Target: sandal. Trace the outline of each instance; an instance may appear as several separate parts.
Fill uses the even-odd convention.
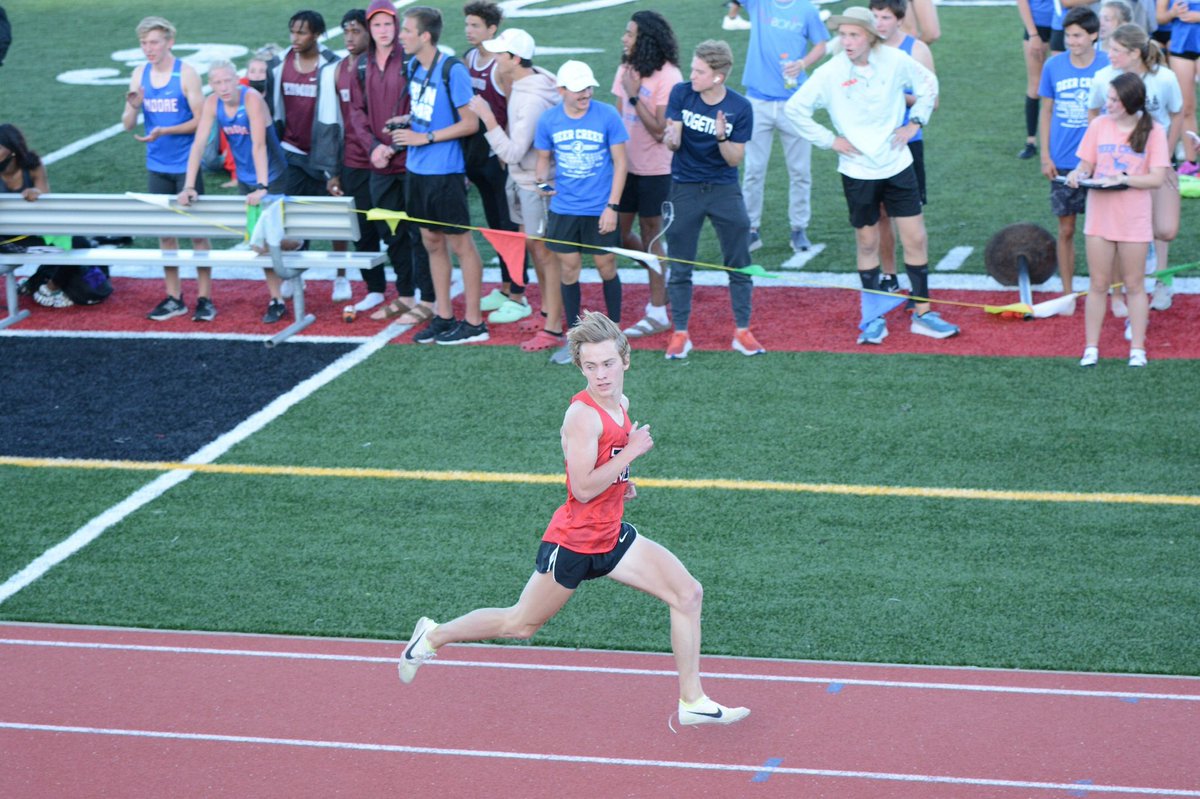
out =
[[[563,335],[550,332],[543,329],[534,336],[520,345],[521,350],[525,352],[534,352],[561,348],[563,344]]]
[[[430,320],[434,317],[434,311],[430,306],[418,304],[408,310],[401,318],[397,320],[398,324],[410,325],[414,326],[422,324]]]
[[[518,331],[524,333],[535,333],[543,329],[547,319],[546,314],[537,312],[530,315],[518,322],[517,327]]]
[[[369,318],[375,321],[389,320],[408,313],[412,310],[408,305],[404,303],[399,299],[396,299],[372,313]]]

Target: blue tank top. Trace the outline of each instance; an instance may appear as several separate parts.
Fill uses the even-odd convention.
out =
[[[217,98],[217,121],[225,135],[234,158],[239,181],[253,187],[257,181],[253,157],[253,144],[248,116],[245,104],[245,96],[249,88],[242,85],[239,89],[239,102],[237,110],[232,118],[227,115],[224,102]],[[268,185],[281,176],[286,168],[286,156],[279,142],[274,126],[268,123],[266,127],[269,175],[267,181]]]
[[[143,71],[141,83],[144,95],[142,108],[146,133],[150,132],[156,128],[173,126],[189,122],[194,116],[181,86],[181,59],[175,58],[169,82],[163,88],[155,88],[151,81],[152,68],[148,63]],[[194,134],[167,134],[147,143],[147,168],[151,171],[172,174],[186,173],[190,151],[194,138]]]
[[[1178,19],[1174,19],[1171,24],[1171,35],[1169,47],[1169,52],[1173,54],[1193,53],[1200,52],[1200,23],[1188,23]],[[1188,0],[1188,10],[1192,12],[1200,11],[1200,0]]]
[[[911,57],[914,44],[916,40],[912,35],[906,35],[904,39],[900,44],[898,49],[906,53]],[[911,108],[909,105],[905,110],[902,124],[908,124]],[[921,141],[923,138],[923,127],[909,141]],[[906,96],[913,94],[911,89],[905,89]]]

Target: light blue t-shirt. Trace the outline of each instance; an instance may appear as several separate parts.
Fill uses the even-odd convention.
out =
[[[534,142],[535,149],[551,151],[555,160],[557,193],[550,198],[550,210],[560,215],[585,216],[600,216],[609,200],[614,172],[610,148],[628,140],[628,134],[619,113],[613,106],[592,100],[582,118],[571,119],[562,105],[553,106],[542,113],[537,125]]]
[[[1069,170],[1077,167],[1079,159],[1076,153],[1088,125],[1089,99],[1093,77],[1101,69],[1109,65],[1107,54],[1096,52],[1091,63],[1087,67],[1077,68],[1071,62],[1069,53],[1061,53],[1050,58],[1044,65],[1038,96],[1053,100],[1054,105],[1051,117],[1049,138],[1051,160],[1058,169]]]
[[[452,65],[449,75],[450,83],[448,96],[442,80],[444,54],[439,53],[431,71],[427,71],[420,63],[415,61],[408,88],[411,100],[411,130],[420,133],[442,130],[456,122],[454,110],[467,104],[474,93],[468,70],[461,62]],[[409,172],[425,175],[465,174],[465,164],[460,139],[451,139],[408,148],[406,167]]]
[[[799,60],[805,55],[811,45],[827,41],[830,35],[817,10],[808,0],[747,0],[741,4],[747,11],[752,24],[743,80],[747,96],[759,100],[786,101],[807,78],[807,72],[796,76],[796,86],[790,89],[785,86],[781,62]]]

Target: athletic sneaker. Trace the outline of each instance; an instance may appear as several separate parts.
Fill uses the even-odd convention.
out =
[[[1168,310],[1172,304],[1172,288],[1164,283],[1160,280],[1156,284],[1153,290],[1149,306],[1151,310],[1162,311]]]
[[[470,324],[465,319],[458,322],[454,327],[435,336],[436,343],[440,345],[457,345],[489,341],[490,336],[486,324],[482,322],[476,325]]]
[[[1131,367],[1145,367],[1147,364],[1147,357],[1144,349],[1131,349],[1128,364]]]
[[[457,325],[458,321],[455,317],[445,318],[435,315],[428,325],[414,336],[414,342],[424,344],[434,343],[440,334],[450,331]]]
[[[352,296],[352,291],[349,279],[345,276],[339,276],[334,279],[331,295],[332,302],[344,302],[350,300]]]
[[[806,232],[802,227],[791,231],[790,243],[794,252],[799,252],[806,251],[811,247],[811,243],[806,234]]]
[[[298,280],[300,290],[303,291],[304,287],[304,281],[303,274],[296,279],[283,279],[280,289],[281,296],[285,299],[292,298],[296,285],[295,280]]]
[[[750,30],[752,26],[750,20],[739,17],[730,17],[726,15],[722,21],[722,29],[728,31]]]
[[[504,324],[517,322],[530,316],[533,312],[532,308],[523,297],[520,301],[506,298],[500,307],[488,314],[487,321],[491,324]]]
[[[726,707],[705,696],[695,702],[689,704],[680,699],[678,710],[678,720],[681,725],[721,724],[722,725],[731,724],[746,718],[750,713],[750,709],[743,707]]]
[[[149,313],[147,318],[156,321],[163,321],[186,314],[188,309],[181,299],[168,296],[162,301]]]
[[[1184,161],[1177,167],[1177,175],[1193,176],[1200,172],[1200,166],[1193,162]]]
[[[913,333],[939,339],[948,338],[956,335],[961,331],[958,327],[943,320],[937,312],[930,311],[923,314],[913,314],[910,329]]]
[[[193,318],[193,322],[208,322],[213,320],[217,314],[215,307],[209,298],[205,297],[198,297],[195,311]]]
[[[286,305],[281,299],[272,299],[262,319],[263,324],[274,324],[280,321],[286,313]]]
[[[1080,360],[1079,365],[1082,367],[1093,367],[1097,365],[1098,361],[1098,349],[1095,347],[1085,347],[1084,353]]]
[[[1019,159],[1026,160],[1036,157],[1038,152],[1035,144],[1027,142],[1017,156]]]
[[[671,336],[665,354],[665,359],[677,360],[686,359],[689,353],[692,349],[692,343],[686,330],[684,331],[675,331]]]
[[[482,312],[489,312],[498,310],[510,297],[497,288],[492,290],[489,294],[482,298],[480,304],[480,308]]]
[[[765,353],[766,351],[748,328],[736,330],[731,345],[733,349],[747,356],[752,356]]]
[[[751,229],[749,233],[749,242],[748,251],[753,252],[761,248],[763,245],[759,231],[756,229]]]
[[[353,306],[354,310],[358,313],[364,312],[373,309],[384,302],[386,296],[381,292],[369,292],[365,297]]]
[[[36,291],[33,296],[35,302],[45,307],[56,308],[63,308],[73,306],[73,301],[60,290],[50,290],[47,285],[43,284]]]
[[[571,365],[573,361],[569,344],[565,344],[550,355],[549,363],[557,365]]]
[[[857,344],[880,344],[888,337],[888,332],[885,319],[881,316],[871,320],[866,327],[860,334],[857,340]]]
[[[401,682],[405,684],[411,683],[415,676],[416,672],[422,663],[435,657],[437,652],[427,643],[426,638],[428,634],[437,628],[437,623],[426,617],[422,617],[417,623],[401,658],[398,669]]]
[[[881,274],[880,278],[879,289],[891,293],[897,293],[901,290],[897,275],[893,274]]]

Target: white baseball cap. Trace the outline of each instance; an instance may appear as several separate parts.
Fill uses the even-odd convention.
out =
[[[484,41],[482,45],[487,51],[499,54],[510,53],[526,60],[532,60],[535,49],[535,42],[531,35],[522,29],[514,28],[505,28],[496,38]]]
[[[559,69],[556,76],[556,85],[565,88],[569,91],[576,92],[582,91],[586,88],[599,86],[590,67],[584,62],[576,60],[567,60]]]

